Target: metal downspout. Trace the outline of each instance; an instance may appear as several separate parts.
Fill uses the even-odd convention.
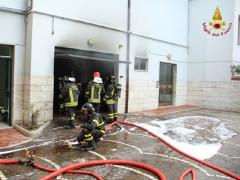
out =
[[[130,28],[131,30],[130,25],[130,20],[131,16],[130,18],[131,12],[131,0],[128,0],[128,7],[127,22],[127,58],[126,73],[126,99],[125,103],[126,101],[125,108],[125,113],[128,113],[128,109],[129,95],[129,70],[130,54]]]

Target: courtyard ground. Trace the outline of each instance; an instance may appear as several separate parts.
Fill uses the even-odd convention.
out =
[[[184,106],[185,107],[165,108],[160,108],[156,110],[125,114],[118,115],[120,120],[131,124],[120,124],[112,126],[106,133],[102,141],[99,142],[96,150],[87,152],[71,148],[72,141],[74,141],[79,133],[77,129],[68,130],[63,128],[67,123],[65,119],[61,117],[54,119],[48,128],[44,130],[40,136],[32,138],[27,137],[21,134],[14,137],[14,129],[11,129],[12,136],[7,137],[2,134],[7,131],[2,131],[1,135],[0,152],[0,161],[16,159],[28,159],[27,152],[34,158],[34,163],[49,168],[56,169],[60,169],[74,164],[102,160],[124,160],[136,162],[150,166],[160,171],[167,180],[178,180],[183,173],[191,168],[195,172],[197,180],[240,179],[240,113],[206,109]],[[102,165],[86,167],[81,169],[88,170],[96,173],[106,180],[133,179],[131,180],[139,179],[143,180],[148,179],[159,179],[156,175],[151,172],[141,168],[127,165]],[[40,179],[51,173],[28,165],[14,164],[2,164],[0,167],[0,179]],[[97,179],[89,175],[65,173],[58,176],[57,179]],[[176,149],[198,159],[214,166],[228,173],[233,174],[235,178],[231,177],[227,174],[209,167],[176,151]],[[164,140],[162,142],[157,138],[152,136],[149,131]],[[192,179],[191,173],[184,178],[187,179]],[[170,147],[164,141],[177,148]],[[143,129],[138,128],[132,124],[142,127]]]

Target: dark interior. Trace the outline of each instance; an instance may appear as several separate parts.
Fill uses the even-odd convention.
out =
[[[73,71],[76,79],[76,83],[81,83],[81,93],[79,99],[79,104],[77,108],[78,111],[81,107],[86,101],[84,98],[85,89],[88,82],[93,79],[93,72],[97,71],[100,72],[103,82],[105,82],[108,75],[110,75],[114,74],[114,61],[95,60],[88,58],[74,57],[55,57],[54,66],[54,114],[58,116],[60,108],[59,107],[60,103],[59,98],[60,91],[59,86],[59,82],[58,78],[63,76]],[[106,111],[106,108],[103,103],[101,106],[101,111]]]

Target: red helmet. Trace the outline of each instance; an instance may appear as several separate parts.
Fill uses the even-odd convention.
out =
[[[101,78],[100,77],[100,73],[98,72],[94,72],[94,78],[97,77]]]

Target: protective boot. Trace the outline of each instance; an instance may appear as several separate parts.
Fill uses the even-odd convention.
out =
[[[82,150],[87,151],[92,151],[96,149],[96,142],[93,140],[92,140],[88,142],[88,147],[87,147]]]
[[[96,144],[100,142],[101,138],[97,138],[96,140],[95,138],[95,142]]]
[[[69,120],[68,125],[68,126],[63,127],[66,129],[74,129],[75,127],[74,121],[73,120]]]
[[[114,117],[114,122],[117,121],[117,117]]]
[[[110,117],[107,121],[108,124],[111,124],[113,121],[112,117],[111,119]]]

